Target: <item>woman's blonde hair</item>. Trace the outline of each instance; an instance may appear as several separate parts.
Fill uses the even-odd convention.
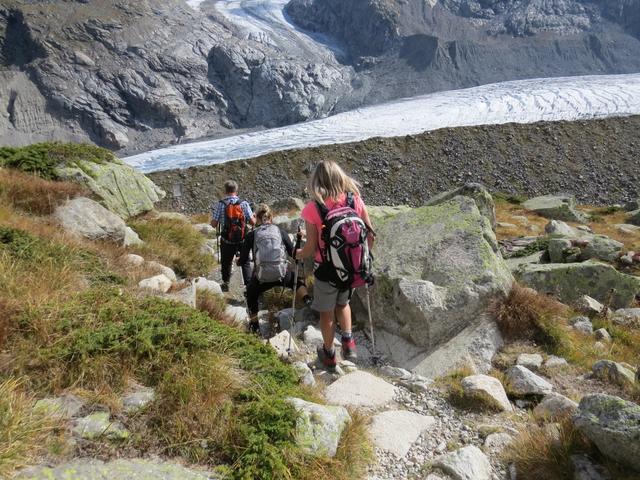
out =
[[[268,221],[271,221],[273,217],[273,213],[271,209],[268,205],[264,204],[260,204],[256,212],[256,217],[259,223],[264,223]]]
[[[308,191],[310,197],[314,200],[324,204],[326,199],[330,198],[336,201],[341,194],[350,192],[360,196],[360,184],[355,180],[348,176],[336,162],[332,160],[323,160],[317,164],[309,180]]]

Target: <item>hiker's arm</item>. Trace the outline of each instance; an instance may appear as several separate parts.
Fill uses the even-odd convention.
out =
[[[219,224],[218,220],[212,218],[211,222],[210,223],[212,227],[217,229],[217,228]]]
[[[298,259],[302,259],[314,256],[317,248],[317,243],[318,241],[317,236],[318,234],[316,225],[309,222],[305,222],[306,234],[306,243],[302,249],[298,250],[296,258]]]
[[[215,203],[215,207],[212,206],[211,211],[211,221],[210,223],[212,227],[217,229],[220,223],[220,214],[221,216],[220,207],[220,203],[222,202]]]
[[[289,256],[293,257],[294,247],[294,246],[290,238],[288,233],[287,233],[282,229],[280,229],[281,237],[287,253]]]
[[[371,250],[375,238],[375,234],[366,206],[363,206],[362,218],[365,223],[365,225],[367,225],[369,231],[367,240],[368,240],[369,247]]]

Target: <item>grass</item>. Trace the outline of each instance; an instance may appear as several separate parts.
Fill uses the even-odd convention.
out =
[[[7,478],[17,469],[24,466],[29,462],[37,459],[39,455],[47,453],[47,448],[53,446],[57,439],[59,434],[58,430],[62,427],[60,420],[33,409],[35,402],[33,398],[22,391],[22,386],[18,380],[10,379],[0,382],[0,477]]]
[[[0,203],[4,204],[23,212],[39,215],[50,215],[56,207],[68,199],[79,196],[84,192],[82,187],[74,183],[49,181],[36,176],[9,169],[0,169]]]
[[[179,220],[169,219],[146,219],[131,221],[130,225],[145,243],[132,249],[136,253],[146,257],[152,257],[171,268],[179,275],[186,277],[203,276],[211,271],[215,263],[214,257],[203,251],[202,247],[205,241],[201,234],[194,229],[192,225]]]
[[[99,163],[112,162],[117,160],[110,151],[94,145],[84,144],[45,142],[22,147],[0,147],[0,167],[5,167],[37,175],[48,180],[53,180],[57,179],[56,167],[63,165],[73,165],[80,161]]]

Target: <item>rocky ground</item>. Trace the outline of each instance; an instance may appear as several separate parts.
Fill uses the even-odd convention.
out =
[[[364,197],[369,204],[386,205],[421,205],[431,196],[469,181],[480,182],[493,191],[525,196],[564,192],[574,194],[581,203],[604,204],[621,203],[638,195],[640,146],[637,138],[640,116],[577,122],[547,122],[447,129],[412,136],[393,138],[378,138],[356,143],[274,153],[254,159],[204,167],[152,173],[150,177],[168,193],[160,206],[189,213],[207,212],[211,202],[220,196],[224,180],[234,177],[240,184],[243,196],[257,203],[291,196],[303,198],[306,179],[315,162],[323,158],[334,158],[362,183]]]
[[[285,478],[292,471],[316,475],[328,468],[340,476],[356,463],[355,478],[436,480],[597,479],[636,480],[640,471],[640,375],[637,363],[640,353],[640,198],[616,208],[580,208],[573,197],[549,195],[527,199],[492,197],[482,185],[468,184],[424,202],[424,206],[370,207],[370,213],[378,234],[371,312],[375,335],[371,337],[360,291],[353,296],[358,362],[341,361],[335,374],[317,365],[315,350],[322,340],[315,311],[298,306],[292,326],[291,298],[282,294],[264,295],[260,337],[246,335],[247,317],[237,268],[230,293],[223,295],[217,280],[215,231],[203,217],[150,210],[163,193],[139,176],[130,183],[147,185],[144,191],[123,188],[121,197],[111,195],[109,183],[129,168],[112,161],[96,166],[77,158],[66,162],[87,176],[67,176],[80,184],[51,182],[5,168],[0,168],[0,292],[1,308],[25,328],[5,327],[10,339],[0,351],[0,401],[11,406],[0,410],[3,420],[22,435],[20,445],[0,434],[0,445],[15,448],[0,469],[23,479],[145,478],[184,479],[268,477]],[[299,215],[300,200],[276,205],[278,223],[291,232]],[[25,431],[15,419],[46,422]],[[259,453],[227,441],[233,433]],[[296,412],[291,423],[281,416],[288,404]],[[244,421],[221,437],[216,429]],[[69,172],[58,165],[52,175]]]

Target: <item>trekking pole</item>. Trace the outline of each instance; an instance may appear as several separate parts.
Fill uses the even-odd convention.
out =
[[[375,366],[380,360],[380,356],[376,352],[374,332],[373,325],[371,308],[370,293],[370,286],[368,282],[365,285],[366,293],[366,297],[368,317],[369,324],[370,330],[370,337],[372,345],[372,353],[371,358]]]
[[[292,312],[289,329],[289,342],[287,352],[290,357],[291,354],[291,348],[293,332],[293,329],[295,321],[295,309],[297,288],[298,274],[298,270],[297,251],[300,247],[302,238],[301,228],[302,227],[298,226],[297,237],[292,256],[294,261],[294,274],[293,293],[292,308]]]

